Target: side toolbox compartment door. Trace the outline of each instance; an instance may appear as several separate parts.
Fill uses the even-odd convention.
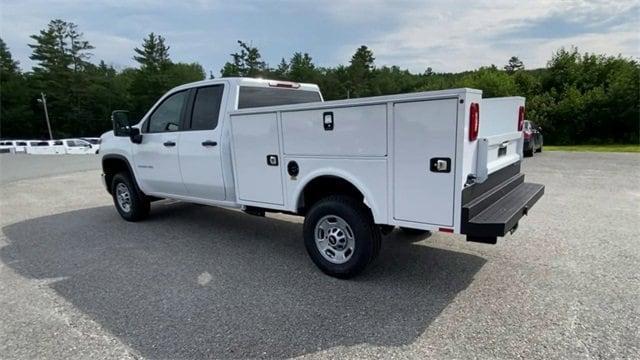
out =
[[[245,115],[231,115],[233,150],[238,199],[240,203],[253,202],[277,205],[284,205],[282,184],[281,163],[277,113],[268,113]]]
[[[443,99],[396,103],[393,110],[394,115],[394,216],[396,220],[443,226],[453,226],[454,210],[454,192],[456,156],[457,98]]]

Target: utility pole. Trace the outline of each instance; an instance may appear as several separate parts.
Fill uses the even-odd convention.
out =
[[[38,99],[38,102],[42,103],[44,108],[45,116],[46,121],[50,140],[53,140],[52,132],[48,114],[48,112],[46,100],[46,96],[43,91],[42,93],[41,91],[41,99]]]

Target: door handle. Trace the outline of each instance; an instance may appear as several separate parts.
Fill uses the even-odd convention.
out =
[[[438,173],[447,173],[451,172],[451,158],[433,158],[431,159],[430,160],[430,171]]]
[[[209,147],[217,146],[217,142],[209,140],[205,140],[207,141],[201,142],[202,146]]]
[[[176,145],[176,143],[172,141],[168,141],[163,144],[166,147],[172,147]]]

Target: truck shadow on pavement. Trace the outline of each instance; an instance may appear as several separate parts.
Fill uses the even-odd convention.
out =
[[[85,209],[28,220],[3,227],[9,245],[0,250],[0,259],[24,277],[38,279],[56,279],[49,286],[77,308],[143,356],[154,358],[252,358],[259,357],[276,358],[296,356],[343,346],[370,344],[378,346],[398,346],[411,344],[468,284],[486,261],[481,257],[427,246],[423,243],[413,243],[397,231],[385,238],[381,255],[365,274],[348,281],[334,279],[321,273],[308,258],[303,245],[301,224],[292,221],[252,217],[235,211],[180,203],[161,203],[153,204],[151,218],[136,224],[123,222],[111,206]]]

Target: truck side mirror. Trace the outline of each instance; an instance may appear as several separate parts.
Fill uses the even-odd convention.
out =
[[[142,142],[142,135],[139,128],[130,128],[129,131],[129,136],[132,143],[139,144]]]
[[[129,118],[129,111],[123,110],[114,110],[111,116],[114,134],[115,136],[128,137],[130,138],[131,142],[138,144],[142,142],[142,136],[139,129],[132,127],[131,121]]]
[[[129,116],[129,112],[125,110],[116,110],[112,112],[111,117],[114,134],[116,136],[129,136],[130,129]]]

